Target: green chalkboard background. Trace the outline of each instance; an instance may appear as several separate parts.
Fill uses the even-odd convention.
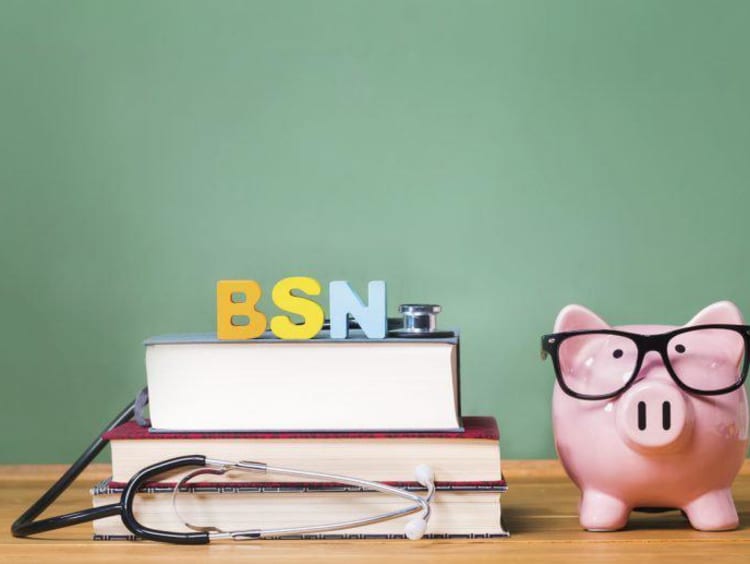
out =
[[[461,327],[464,412],[498,416],[505,458],[554,456],[549,410],[553,377],[550,365],[539,360],[538,339],[566,303],[585,303],[613,323],[656,322],[680,324],[713,300],[731,299],[750,313],[747,222],[750,199],[750,3],[669,1],[353,1],[214,2],[94,1],[8,2],[0,0],[0,460],[4,462],[68,462],[144,383],[142,339],[156,333],[213,330],[217,279],[254,277],[268,290],[277,279],[294,274],[349,280],[360,293],[371,278],[387,280],[391,314],[402,302],[435,302],[443,305],[442,325]]]

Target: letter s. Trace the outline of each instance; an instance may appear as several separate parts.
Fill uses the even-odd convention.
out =
[[[302,316],[305,320],[303,324],[296,324],[287,316],[282,315],[273,317],[271,321],[271,329],[276,336],[281,339],[310,339],[320,331],[324,322],[324,313],[322,307],[315,301],[302,297],[293,295],[291,291],[297,289],[309,295],[320,295],[321,287],[318,281],[309,277],[288,277],[277,282],[272,291],[272,299],[275,305],[281,309]]]

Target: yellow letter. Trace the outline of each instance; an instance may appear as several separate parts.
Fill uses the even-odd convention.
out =
[[[243,340],[256,338],[265,331],[267,322],[266,316],[255,308],[261,296],[261,289],[259,283],[253,280],[222,280],[217,283],[217,336],[219,340]],[[240,325],[233,323],[233,318],[237,316],[246,316],[249,320],[246,325]],[[234,294],[244,294],[244,301],[236,301],[232,298]]]
[[[310,339],[320,331],[324,322],[324,313],[322,308],[319,304],[312,300],[291,294],[292,290],[297,289],[309,295],[320,295],[321,287],[318,281],[309,277],[288,277],[277,282],[272,291],[272,299],[275,305],[284,310],[302,316],[306,321],[300,325],[296,324],[287,316],[274,316],[271,321],[271,329],[276,336],[281,339]]]

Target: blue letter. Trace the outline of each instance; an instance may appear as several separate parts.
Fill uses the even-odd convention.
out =
[[[387,327],[386,292],[386,286],[384,281],[371,281],[368,285],[368,306],[364,305],[357,294],[351,288],[347,281],[331,281],[329,287],[330,319],[330,334],[332,339],[345,339],[348,335],[348,319],[350,315],[357,321],[367,337],[373,339],[385,339]]]

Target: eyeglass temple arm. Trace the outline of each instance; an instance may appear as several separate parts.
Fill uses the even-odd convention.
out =
[[[549,337],[545,335],[546,336],[542,336],[540,344],[540,356],[542,361],[546,360],[547,356],[548,358],[548,353],[545,347],[545,343],[546,344]]]

